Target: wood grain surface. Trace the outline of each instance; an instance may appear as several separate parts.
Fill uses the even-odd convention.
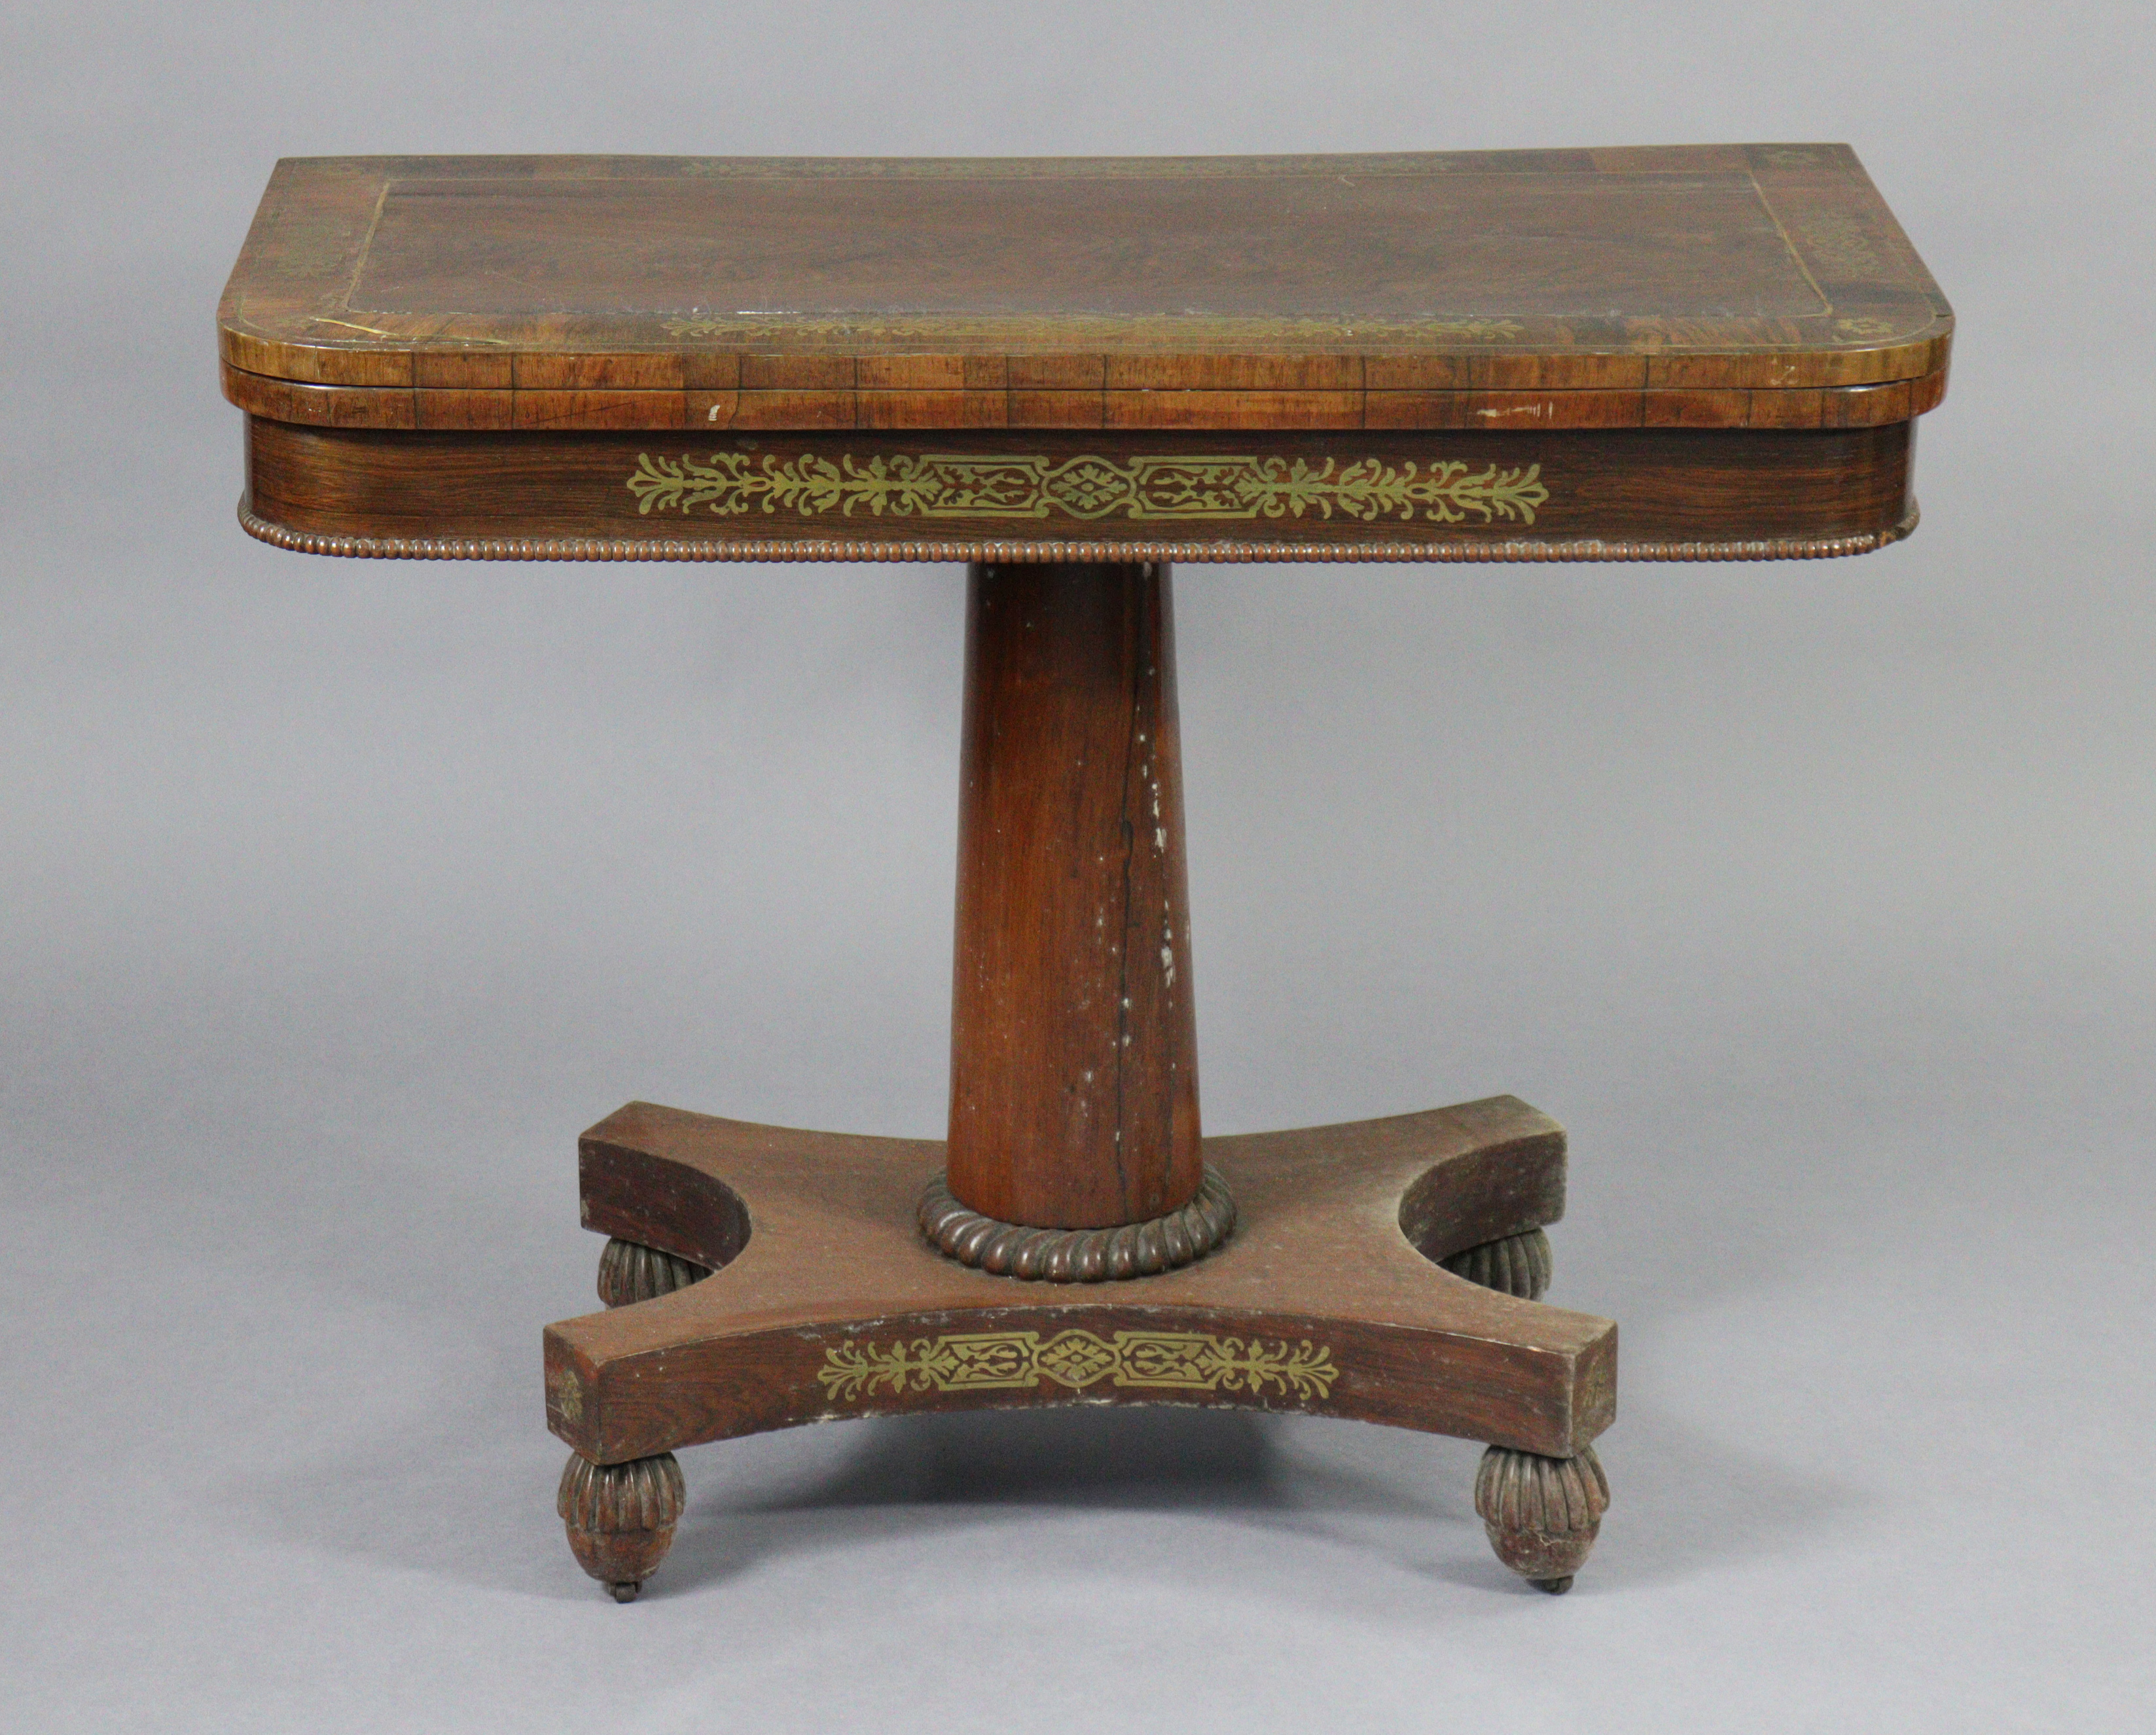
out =
[[[1200,1177],[1197,1056],[1170,576],[1160,564],[978,564],[969,572],[955,934],[948,1185],[961,1204],[1004,1223],[1081,1229],[1141,1222],[1175,1210],[1197,1194]]]
[[[585,1225],[706,1262],[730,1243],[736,1210],[752,1225],[747,1239],[714,1276],[672,1294],[552,1325],[545,1333],[549,1424],[563,1441],[596,1463],[624,1462],[693,1443],[823,1420],[900,1413],[1077,1403],[1227,1405],[1351,1417],[1568,1457],[1614,1419],[1616,1327],[1609,1321],[1477,1287],[1435,1263],[1448,1254],[1555,1220],[1563,1210],[1563,1131],[1517,1099],[1502,1097],[1420,1114],[1301,1131],[1208,1138],[1203,1153],[1235,1188],[1242,1217],[1229,1245],[1194,1266],[1132,1281],[1072,1287],[1029,1283],[964,1268],[929,1248],[913,1221],[920,1188],[944,1163],[942,1143],[783,1130],[633,1103],[587,1132],[581,1145]],[[732,1201],[707,1221],[716,1186]]]
[[[318,425],[461,429],[1344,428],[1843,425],[1909,414],[1943,389],[1952,312],[1851,151],[1837,144],[1218,158],[940,160],[549,157],[299,159],[279,163],[224,295],[218,324],[228,394],[252,413]],[[1830,404],[1808,393],[1916,382],[1912,395]]]
[[[1945,368],[1912,379],[1830,388],[1679,388],[1645,383],[1665,370],[1640,357],[1630,368],[1609,370],[1629,382],[1589,388],[1345,386],[1325,389],[1067,387],[911,390],[860,389],[850,382],[789,388],[596,388],[577,389],[358,387],[299,383],[222,367],[225,397],[249,413],[299,425],[396,429],[649,429],[713,432],[813,429],[1354,429],[1699,427],[1824,428],[1878,425],[1928,412],[1944,398]],[[1372,377],[1409,377],[1416,369],[1389,375],[1373,366]]]

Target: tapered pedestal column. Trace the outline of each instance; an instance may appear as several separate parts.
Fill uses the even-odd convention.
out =
[[[1111,1229],[1165,1219],[1203,1203],[1195,1034],[1169,572],[1160,564],[978,564],[970,568],[960,808],[947,1209],[942,1218],[1060,1230]]]

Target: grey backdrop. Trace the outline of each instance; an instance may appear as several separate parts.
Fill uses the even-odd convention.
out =
[[[1133,1729],[2103,1730],[2147,1727],[2156,1481],[2150,1474],[2156,810],[2150,503],[2151,14],[2146,4],[742,6],[23,6],[3,28],[5,607],[0,613],[0,1142],[5,1193],[0,1722],[38,1730],[996,1730],[1034,1723]],[[1178,577],[1206,1120],[1218,1132],[1381,1114],[1512,1089],[1573,1129],[1573,1215],[1558,1231],[1558,1298],[1623,1322],[1622,1419],[1603,1443],[1617,1502],[1575,1594],[1546,1600],[1491,1560],[1469,1506],[1474,1446],[1347,1424],[1158,1411],[858,1424],[693,1450],[683,1535],[644,1602],[618,1609],[572,1566],[550,1505],[561,1453],[541,1420],[538,1327],[590,1307],[594,1241],[575,1225],[574,1133],[633,1095],[775,1122],[930,1135],[942,1111],[962,575],[953,568],[462,567],[310,561],[249,542],[234,525],[239,418],[216,394],[211,310],[275,157],[424,150],[964,154],[1379,150],[1737,139],[1852,141],[1958,307],[1953,391],[1923,431],[1917,538],[1865,560],[1776,567],[1182,570]]]

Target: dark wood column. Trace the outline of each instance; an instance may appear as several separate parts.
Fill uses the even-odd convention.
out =
[[[960,808],[948,1183],[962,1204],[1001,1220],[1059,1229],[1137,1223],[1177,1209],[1198,1193],[1201,1175],[1194,1004],[1169,572],[1163,564],[976,564],[970,567]]]

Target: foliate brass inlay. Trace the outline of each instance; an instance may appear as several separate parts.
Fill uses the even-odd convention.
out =
[[[1536,465],[1475,469],[1462,460],[1390,465],[1372,458],[1347,461],[1254,455],[1140,456],[1126,461],[1086,454],[1059,460],[1044,455],[960,454],[779,456],[725,451],[679,459],[643,454],[626,484],[642,512],[702,507],[723,516],[751,513],[940,518],[1122,518],[1141,521],[1250,520],[1285,516],[1490,523],[1501,519],[1530,525],[1549,495]]]
[[[1327,1347],[1192,1333],[1118,1331],[1111,1341],[1084,1330],[1068,1330],[1044,1341],[1035,1332],[964,1333],[877,1343],[850,1343],[827,1350],[818,1378],[832,1400],[872,1395],[880,1386],[892,1393],[1033,1389],[1046,1379],[1075,1390],[1108,1379],[1116,1387],[1261,1394],[1270,1389],[1305,1399],[1325,1399],[1339,1371]]]
[[[1793,224],[1815,258],[1832,271],[1864,279],[1876,279],[1883,274],[1882,264],[1872,242],[1858,220],[1842,213],[1824,212],[1799,216]]]

